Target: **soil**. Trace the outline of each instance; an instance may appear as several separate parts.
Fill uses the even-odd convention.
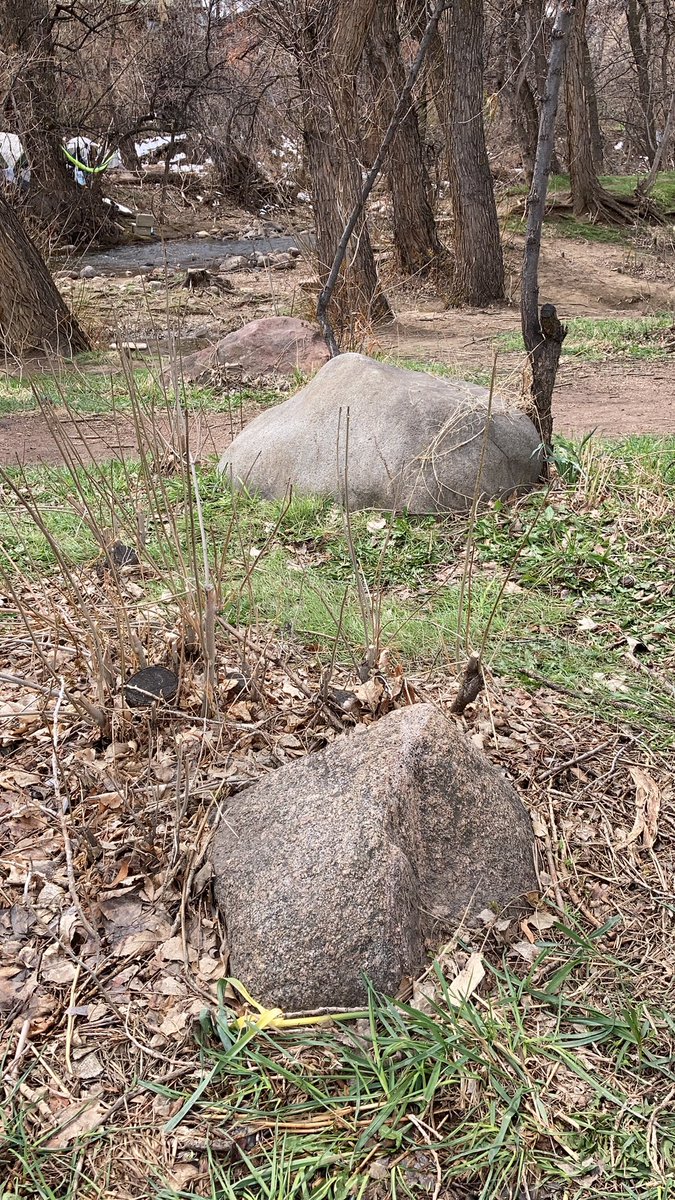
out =
[[[149,355],[166,355],[170,328],[179,331],[181,351],[210,343],[249,320],[281,312],[311,318],[315,285],[309,264],[301,260],[298,270],[278,273],[264,268],[228,274],[235,293],[226,296],[216,287],[194,295],[181,288],[182,271],[153,272],[148,263],[142,275],[120,274],[119,251],[112,251],[108,266],[100,255],[95,266],[110,273],[76,283],[65,269],[58,280],[68,300],[95,335],[102,351],[119,339],[146,340]],[[675,247],[666,240],[645,246],[597,243],[554,236],[546,232],[540,268],[540,298],[555,301],[560,317],[636,317],[673,310],[675,306]],[[389,326],[369,331],[361,347],[366,352],[388,352],[420,362],[441,362],[466,371],[491,368],[494,335],[519,329],[518,288],[522,239],[513,235],[505,247],[510,296],[506,305],[483,310],[451,310],[423,287],[412,290],[387,277],[391,260],[389,248],[381,246],[381,267],[388,292],[398,313]],[[595,364],[563,356],[554,397],[555,430],[580,436],[591,431],[614,436],[646,433],[675,434],[675,354],[657,360],[609,359]],[[33,412],[0,417],[0,464],[60,463],[63,456],[41,413]],[[77,422],[81,454],[95,461],[134,455],[138,447],[132,417],[83,417]],[[201,447],[202,456],[223,451],[236,431],[228,414],[205,414],[191,418],[191,445]],[[523,354],[498,354],[500,390],[518,395],[524,360]],[[236,221],[208,231],[221,237],[240,235],[246,220],[239,214]],[[101,365],[76,369],[116,374],[120,367],[113,354]],[[193,215],[193,232],[201,227],[199,211]],[[160,437],[169,437],[169,423],[159,427]],[[254,416],[256,406],[250,406],[244,417]]]

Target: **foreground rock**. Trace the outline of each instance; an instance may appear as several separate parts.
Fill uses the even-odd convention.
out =
[[[185,357],[182,362],[182,377],[187,382],[193,382],[210,372],[227,365],[239,367],[246,379],[254,381],[258,378],[277,375],[290,377],[297,371],[308,374],[316,370],[328,361],[329,355],[328,349],[318,330],[307,321],[289,317],[271,317],[256,320],[229,334],[215,345]]]
[[[228,802],[212,848],[216,895],[226,924],[231,974],[241,979],[258,1000],[290,1010],[359,1004],[365,999],[364,974],[379,988],[395,994],[403,977],[416,974],[425,962],[429,942],[435,947],[465,914],[493,904],[501,909],[535,887],[531,823],[513,788],[455,726],[428,704],[397,710],[375,724],[341,736],[329,748],[279,769]]]
[[[468,509],[473,499],[483,449],[488,400],[488,390],[469,383],[450,381],[385,364],[359,354],[343,354],[327,363],[307,385],[288,400],[260,415],[235,438],[219,465],[235,483],[272,500],[284,497],[290,488],[306,494],[329,495],[344,503],[346,429],[349,409],[348,500],[350,508],[403,509],[420,514]],[[507,410],[502,401],[495,399],[485,449],[479,489],[484,497],[502,496],[531,485],[538,479],[540,437],[525,413]]]

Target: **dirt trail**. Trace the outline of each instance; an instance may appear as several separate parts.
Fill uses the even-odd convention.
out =
[[[543,245],[540,274],[540,299],[555,302],[562,320],[574,316],[631,318],[675,309],[675,267],[672,251],[636,250],[628,246],[554,237],[547,231]],[[657,361],[609,360],[596,364],[563,357],[554,396],[555,429],[563,433],[582,435],[592,430],[615,436],[644,433],[675,434],[675,354]],[[495,336],[519,329],[518,284],[523,238],[511,236],[505,253],[512,304],[483,310],[448,310],[437,300],[399,292],[399,313],[393,324],[374,332],[368,348],[423,362],[442,362],[462,370],[490,370]],[[247,320],[289,308],[308,316],[297,304],[312,275],[256,272],[235,274],[235,296],[187,297],[187,317],[207,327],[199,336],[211,341]],[[166,298],[160,291],[149,296],[142,280],[77,281],[94,313],[118,306],[134,338],[147,336],[150,300],[158,307],[150,323],[160,321]],[[0,464],[61,463],[63,458],[42,414],[33,412],[0,417]],[[138,450],[133,419],[119,415],[80,417],[77,426],[80,455],[94,461],[134,456]],[[233,426],[229,414],[204,414],[190,418],[190,439],[203,457],[222,452],[232,440]],[[519,394],[524,355],[500,352],[498,364],[501,390]],[[168,438],[168,422],[160,422],[159,434]],[[116,373],[114,365],[87,369]],[[257,410],[254,405],[243,414],[249,420]],[[70,424],[65,414],[58,414],[65,427]]]
[[[579,436],[596,429],[599,434],[618,436],[643,433],[675,434],[675,360],[665,360],[647,367],[609,362],[600,364],[563,364],[554,395],[554,418],[556,431]],[[93,416],[79,419],[76,426],[64,415],[59,418],[60,427],[86,462],[137,457],[138,447],[135,427],[131,415]],[[59,465],[64,461],[61,452],[41,413],[34,412],[0,417],[0,465],[39,464]],[[240,418],[224,414],[202,413],[191,416],[189,428],[190,443],[199,458],[222,453],[240,427]],[[170,443],[169,419],[164,418],[158,422],[158,441]],[[522,361],[521,356],[512,355],[514,366],[512,377],[515,391]],[[258,410],[253,407],[244,413],[244,420],[250,420]]]
[[[59,443],[62,437],[66,439],[75,457],[85,463],[138,458],[138,440],[132,415],[97,415],[79,419],[75,423],[65,415],[58,417],[57,438],[50,430],[42,413],[33,412],[0,417],[0,466],[10,466],[38,464],[63,465],[64,460]],[[189,442],[196,459],[202,460],[221,452],[228,446],[240,428],[239,418],[232,419],[230,414],[193,414],[189,420]],[[156,444],[160,453],[170,453],[172,439],[169,419],[163,417],[156,423]]]

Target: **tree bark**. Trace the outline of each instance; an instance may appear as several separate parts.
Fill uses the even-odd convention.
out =
[[[582,42],[582,61],[581,68],[583,75],[583,81],[587,99],[593,163],[596,172],[602,172],[604,159],[604,145],[600,123],[598,101],[592,62],[587,37],[585,31]]]
[[[6,356],[21,359],[27,354],[38,351],[69,355],[89,348],[90,343],[76,320],[68,310],[43,260],[7,201],[0,195],[0,351]]]
[[[407,275],[427,274],[441,266],[447,256],[438,236],[434,214],[430,202],[430,190],[415,105],[410,105],[393,140],[389,154],[387,172],[392,199],[394,248],[400,270]],[[402,60],[396,10],[396,0],[380,0],[370,31],[367,48],[367,60],[375,95],[381,141],[388,126],[405,83],[406,75]]]
[[[529,185],[532,179],[536,154],[539,125],[539,114],[537,102],[527,74],[527,69],[530,56],[527,52],[527,42],[524,48],[519,28],[524,11],[518,8],[517,0],[512,0],[504,12],[503,37],[507,48],[505,65],[508,78],[507,92],[512,119],[521,155],[522,165]]]
[[[649,47],[643,41],[640,18],[644,15],[646,40],[649,39],[651,31],[649,7],[643,0],[627,0],[626,13],[628,36],[637,74],[638,98],[640,108],[641,128],[639,132],[644,154],[652,165],[657,150],[656,127],[653,93],[650,80],[649,61]]]
[[[568,155],[573,212],[575,216],[589,215],[591,218],[620,223],[634,218],[637,201],[631,198],[617,198],[608,193],[600,184],[594,164],[589,112],[589,99],[584,69],[585,24],[588,0],[577,0],[570,34],[565,73],[568,138]]]
[[[92,240],[117,241],[118,234],[108,212],[102,203],[98,187],[81,187],[76,182],[73,173],[68,169],[63,151],[63,133],[58,110],[58,88],[49,0],[0,0],[0,43],[12,61],[12,82],[10,95],[19,134],[30,166],[30,183],[25,196],[25,203],[42,225],[55,227],[66,240],[78,243]]]
[[[335,0],[333,4],[321,4],[305,11],[301,32],[301,43],[297,50],[304,148],[310,178],[316,231],[319,278],[325,286],[351,212],[359,202],[361,190],[361,153],[356,77],[377,0]],[[391,311],[379,284],[365,212],[361,211],[352,236],[342,272],[331,297],[330,322],[339,339],[362,322],[376,322],[390,317]]]
[[[454,0],[449,12],[449,89],[447,113],[450,188],[454,217],[455,270],[452,288],[454,301],[459,304],[482,305],[504,298],[504,270],[499,227],[492,177],[486,148],[483,119],[483,44],[484,20],[482,0]]]
[[[559,94],[567,44],[575,16],[575,0],[559,0],[552,35],[534,173],[527,204],[527,228],[521,280],[521,325],[530,368],[528,399],[530,414],[539,428],[544,446],[550,446],[553,426],[552,411],[552,396],[562,345],[567,329],[559,322],[554,305],[545,304],[539,312],[538,268],[547,189],[554,143]]]

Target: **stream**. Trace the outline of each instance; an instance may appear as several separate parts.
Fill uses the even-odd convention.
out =
[[[238,239],[190,238],[161,241],[157,240],[114,247],[107,250],[72,258],[69,262],[77,270],[89,265],[100,275],[116,275],[140,267],[156,268],[165,265],[170,269],[182,269],[213,266],[229,255],[242,254],[248,255],[255,251],[265,253],[276,251],[286,251],[297,243],[292,235]]]

